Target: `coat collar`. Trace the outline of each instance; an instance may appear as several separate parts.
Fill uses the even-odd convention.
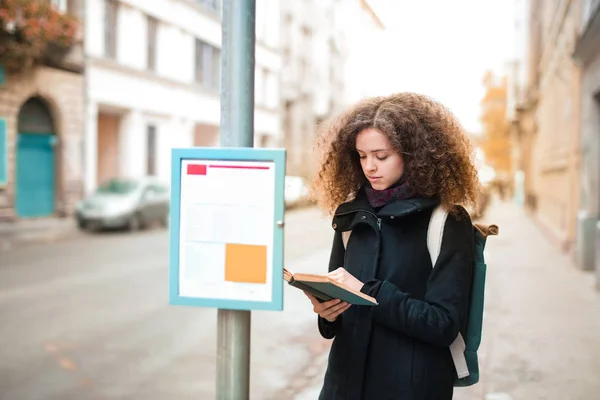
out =
[[[419,197],[395,201],[383,207],[376,212],[369,203],[363,187],[358,192],[355,199],[340,205],[336,210],[334,216],[364,211],[377,215],[379,217],[398,217],[414,213],[415,212],[433,208],[439,204],[439,199],[430,197],[430,198]]]

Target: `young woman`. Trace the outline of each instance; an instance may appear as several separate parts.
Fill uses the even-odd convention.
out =
[[[473,265],[473,228],[468,214],[462,206],[474,203],[479,187],[469,142],[454,116],[443,106],[424,96],[412,93],[401,94],[364,100],[336,119],[324,129],[320,144],[324,156],[314,187],[319,204],[333,215],[332,227],[335,231],[329,266],[329,275],[352,288],[376,298],[378,306],[353,306],[337,300],[322,303],[307,293],[318,316],[318,328],[322,336],[333,340],[320,400],[380,400],[391,399],[414,400],[451,400],[456,373],[449,347],[460,331],[464,336]],[[427,247],[427,231],[432,212],[439,204],[449,211],[443,232],[441,249],[434,269]],[[342,232],[351,233],[345,246]]]

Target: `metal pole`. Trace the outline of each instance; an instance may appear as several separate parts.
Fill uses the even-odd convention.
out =
[[[255,32],[255,0],[223,0],[222,30],[222,49],[221,58],[222,72],[220,146],[229,147],[253,147],[254,99]]]
[[[222,147],[253,147],[254,137],[254,75],[255,53],[255,21],[256,5],[255,0],[223,0],[221,64],[222,65],[220,143]],[[217,375],[217,386],[216,395],[218,400],[249,400],[250,345],[251,311],[218,309]]]

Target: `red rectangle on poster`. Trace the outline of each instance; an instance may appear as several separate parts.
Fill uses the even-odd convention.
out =
[[[271,169],[267,166],[262,166],[242,165],[209,165],[210,168],[231,169],[241,169],[262,170],[266,170]]]
[[[187,174],[190,175],[206,175],[207,171],[207,166],[205,165],[193,164],[189,164],[187,167]]]

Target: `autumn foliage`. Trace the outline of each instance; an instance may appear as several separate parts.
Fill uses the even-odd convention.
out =
[[[481,114],[481,120],[483,132],[481,147],[485,155],[486,162],[493,167],[498,172],[503,172],[508,173],[511,169],[511,146],[508,123],[506,119],[507,103],[507,79],[504,77],[499,78],[488,72],[484,77],[483,82],[485,89],[485,94],[481,102],[482,113]]]
[[[76,17],[56,11],[48,0],[0,0],[0,63],[8,71],[21,71],[38,62],[64,54],[75,43],[78,26]]]

